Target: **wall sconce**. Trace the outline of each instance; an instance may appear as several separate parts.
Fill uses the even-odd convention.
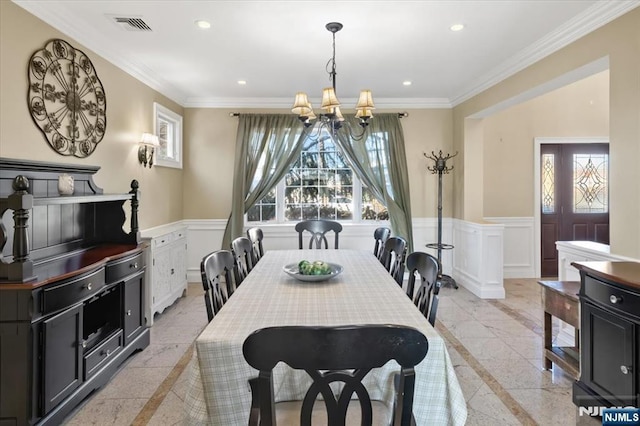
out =
[[[145,166],[148,164],[150,169],[153,164],[153,155],[156,147],[160,146],[158,136],[148,133],[143,133],[139,145],[138,156],[139,162]]]

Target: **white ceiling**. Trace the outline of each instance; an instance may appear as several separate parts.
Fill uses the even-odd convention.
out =
[[[184,106],[237,107],[290,107],[296,91],[306,91],[317,107],[322,88],[331,85],[324,67],[331,56],[331,34],[324,25],[333,20],[345,25],[336,35],[337,93],[344,106],[353,105],[360,89],[371,88],[377,107],[397,108],[454,106],[507,77],[640,5],[640,1],[600,0],[386,1],[272,1],[66,0],[13,0],[17,4],[163,94]],[[148,32],[129,31],[113,21],[114,16],[140,18],[153,30]],[[200,19],[209,21],[212,26],[207,30],[200,29],[193,23]],[[452,32],[448,28],[454,23],[464,23],[464,31]],[[246,86],[237,85],[237,80],[246,80]],[[411,86],[402,86],[405,80],[413,81]]]

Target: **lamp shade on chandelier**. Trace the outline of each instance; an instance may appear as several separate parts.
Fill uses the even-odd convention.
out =
[[[336,74],[335,51],[335,34],[343,28],[343,24],[336,22],[331,22],[326,25],[327,30],[331,32],[333,37],[333,53],[331,58],[327,64],[327,70],[332,84],[331,87],[324,88],[322,92],[322,98],[320,108],[324,111],[319,115],[321,124],[328,125],[332,132],[341,129],[344,118],[340,110],[341,105],[336,94]],[[311,126],[318,117],[314,113],[313,108],[305,92],[298,92],[295,96],[292,112],[298,115],[299,119],[307,126]],[[374,116],[372,112],[375,107],[372,95],[371,90],[361,90],[358,101],[355,107],[356,111],[356,116],[359,120],[360,125],[364,128],[368,124],[368,120]]]

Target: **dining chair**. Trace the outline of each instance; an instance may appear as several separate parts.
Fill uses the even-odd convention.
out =
[[[232,272],[235,268],[235,262],[233,254],[227,250],[219,250],[206,255],[202,260],[200,266],[201,276],[204,292],[204,298],[209,323],[226,302],[233,292],[233,283]],[[225,290],[220,279],[224,279]]]
[[[253,246],[250,240],[246,237],[238,237],[231,242],[232,250],[235,260],[236,265],[235,270],[236,286],[239,286],[253,268],[254,263],[253,258]]]
[[[382,255],[382,251],[385,243],[391,235],[391,229],[384,227],[378,227],[374,232],[374,236],[375,242],[373,254],[380,260]]]
[[[394,237],[390,237],[384,244],[382,252],[382,263],[387,270],[398,284],[402,287],[405,267],[404,265],[407,247],[406,239],[396,236]]]
[[[409,277],[407,287],[407,295],[413,299],[414,303],[429,322],[433,326],[435,322],[439,296],[439,284],[437,280],[439,268],[439,262],[435,257],[427,253],[421,252],[413,252],[407,256],[406,263],[406,267],[409,273]],[[414,296],[414,290],[416,279],[416,275],[419,280],[419,286]]]
[[[263,246],[262,242],[263,238],[263,233],[262,228],[254,227],[247,230],[247,237],[251,240],[253,248],[254,264],[262,258],[264,254]]]
[[[243,343],[243,355],[248,364],[259,371],[258,378],[252,384],[252,402],[249,425],[276,426],[276,420],[284,425],[297,424],[304,426],[315,424],[345,425],[345,420],[352,417],[358,418],[357,410],[348,410],[352,397],[357,396],[358,401],[353,404],[354,408],[360,406],[361,425],[384,424],[393,415],[393,425],[411,426],[415,378],[414,367],[424,359],[428,350],[428,340],[419,330],[410,327],[397,325],[349,325],[345,326],[287,326],[262,328],[249,335]],[[281,360],[293,369],[304,370],[310,376],[313,382],[302,401],[274,404],[272,370]],[[372,369],[380,367],[393,359],[400,365],[398,391],[392,412],[381,402],[372,400],[362,381]],[[345,384],[336,396],[332,390],[331,383]]]
[[[333,231],[334,235],[334,248],[338,250],[339,244],[339,234],[343,228],[339,222],[328,220],[319,219],[315,220],[307,220],[296,223],[295,229],[298,233],[299,245],[299,249],[303,249],[303,235],[305,231],[311,233],[308,248],[310,249],[315,248],[319,249],[324,248],[329,248],[328,241],[326,237],[327,232]]]

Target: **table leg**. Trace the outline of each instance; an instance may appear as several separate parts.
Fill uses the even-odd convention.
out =
[[[552,346],[552,317],[550,313],[544,311],[544,342],[543,353],[544,367],[547,371],[552,368],[552,364],[551,360],[547,357],[546,352],[547,350],[551,350]]]

